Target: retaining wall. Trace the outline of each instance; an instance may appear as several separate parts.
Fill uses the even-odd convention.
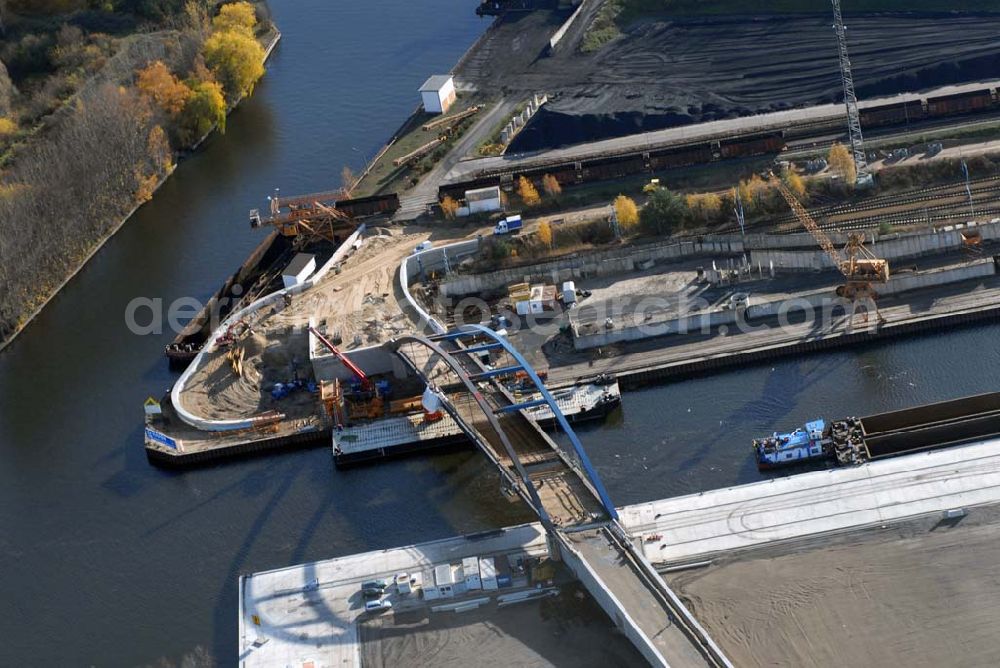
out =
[[[703,241],[689,241],[622,248],[568,256],[528,266],[499,270],[482,274],[462,274],[440,283],[441,296],[456,297],[498,290],[512,283],[549,281],[558,285],[563,281],[633,272],[637,266],[645,262],[675,261],[686,258],[705,256],[724,256],[740,254],[744,249],[742,240],[738,237],[707,238]]]
[[[428,272],[435,271],[444,272],[447,265],[453,267],[464,258],[477,252],[480,244],[479,238],[430,249],[405,257],[401,263],[399,271],[400,288],[411,310],[409,314],[421,332],[429,330],[435,334],[443,334],[448,330],[442,323],[428,313],[412,296],[409,289],[409,283],[423,271]]]
[[[869,247],[877,256],[891,261],[914,258],[958,250],[963,244],[961,231],[966,227],[944,228],[937,231],[910,235],[887,235],[879,237]],[[767,266],[773,262],[775,268],[785,271],[816,271],[836,268],[831,258],[821,250],[789,250],[777,249],[775,244],[764,247],[765,240],[755,240],[752,245],[748,240],[752,263]],[[991,222],[969,227],[979,231],[985,241],[1000,239],[1000,223]],[[829,235],[838,247],[846,243],[846,234]],[[815,241],[811,242],[805,246],[815,246]],[[810,240],[812,235],[806,235]]]
[[[295,295],[310,289],[338,265],[347,259],[354,250],[355,245],[363,236],[366,227],[362,223],[336,250],[329,260],[309,279],[298,285],[280,290],[265,296],[242,309],[229,315],[209,337],[206,344],[177,381],[171,391],[171,402],[178,416],[187,424],[204,431],[227,431],[251,428],[253,424],[253,419],[233,419],[221,420],[204,418],[193,413],[183,406],[183,392],[186,384],[194,373],[202,364],[207,353],[215,350],[215,341],[226,332],[230,325],[242,319],[251,321],[253,314],[264,307],[284,300],[284,295]]]

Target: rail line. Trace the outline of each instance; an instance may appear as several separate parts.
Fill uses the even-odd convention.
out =
[[[920,207],[921,212],[963,208],[968,204],[964,181],[959,183],[928,187],[902,193],[883,195],[854,204],[843,203],[808,209],[813,216],[824,219],[836,216],[892,209],[897,211],[851,219],[823,223],[819,226],[824,230],[849,229],[860,229],[866,226],[872,227],[882,222],[897,224],[910,224],[943,218],[939,217],[901,218],[910,211],[898,211],[907,207],[918,207],[921,203],[961,197],[961,201],[932,207]],[[798,232],[797,220],[790,214],[781,214],[766,220],[751,223],[745,227],[755,232],[780,233]],[[970,191],[973,196],[973,203],[987,201],[992,193],[1000,200],[1000,175],[970,181]],[[722,232],[734,233],[739,231],[738,226],[731,224],[723,228]],[[786,226],[795,226],[790,230],[779,229]],[[981,215],[985,212],[977,209],[976,214]]]

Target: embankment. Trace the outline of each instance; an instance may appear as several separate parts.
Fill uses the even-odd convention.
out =
[[[0,304],[0,351],[4,350],[66,285],[73,279],[145,202],[153,196],[175,169],[173,160],[166,160],[167,168],[158,165],[158,157],[149,155],[153,127],[150,120],[131,107],[126,89],[119,88],[119,99],[108,93],[135,74],[133,68],[117,72],[120,59],[113,58],[105,68],[83,87],[77,97],[80,105],[68,112],[35,147],[25,149],[24,160],[46,165],[47,177],[52,182],[74,183],[72,168],[79,168],[100,181],[100,189],[87,189],[91,199],[90,216],[81,220],[65,220],[65,227],[58,228],[63,236],[51,235],[42,243],[5,229],[0,238],[0,258],[33,255],[30,265],[38,275],[29,280],[7,265],[0,270],[0,277],[9,291],[7,300]],[[0,231],[4,221],[14,223],[14,231],[24,228],[9,199],[0,201]],[[147,35],[130,42],[131,48],[140,50],[147,63],[164,57],[164,53],[147,48],[151,36]],[[123,177],[114,171],[135,163],[136,157],[154,174],[152,184],[141,178],[141,172]],[[262,36],[265,63],[269,59],[282,34],[274,27]],[[69,146],[77,146],[75,153],[96,163],[92,169],[64,158]],[[67,203],[80,200],[73,188],[63,188],[67,204],[61,207],[64,213],[74,210]],[[97,121],[79,121],[84,109],[97,110]],[[96,142],[115,152],[107,157],[87,145]],[[214,126],[195,143],[195,149],[215,130]],[[60,209],[60,203],[43,197],[50,208]],[[130,118],[131,125],[121,124],[121,118]],[[232,111],[242,100],[237,100],[227,111]],[[124,139],[116,140],[113,132],[120,133]],[[101,177],[101,168],[108,173]]]

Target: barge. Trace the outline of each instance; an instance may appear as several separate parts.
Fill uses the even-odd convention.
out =
[[[235,312],[259,298],[282,287],[282,274],[299,251],[315,255],[317,263],[325,262],[335,250],[333,244],[319,238],[306,244],[296,243],[294,238],[272,231],[255,249],[239,268],[230,275],[223,284],[208,300],[202,308],[165,348],[164,352],[172,369],[182,370],[196,357],[213,331],[230,313]]]
[[[426,420],[418,402],[413,402],[413,411],[405,414],[360,421],[334,428],[332,432],[334,462],[338,469],[434,449],[466,446],[470,441],[459,425],[444,411],[433,421]],[[568,422],[577,422],[602,419],[621,404],[621,393],[616,381],[586,384],[555,391],[553,397]],[[558,428],[555,416],[547,406],[524,409],[526,414],[544,429]],[[526,393],[517,399],[526,401],[536,398],[536,394]]]
[[[831,461],[843,467],[871,461],[969,443],[974,441],[1000,437],[1000,392],[992,392],[859,418],[851,417],[834,421],[828,425],[821,419],[810,422],[795,431],[753,440],[753,448],[758,469],[765,470],[801,463]]]

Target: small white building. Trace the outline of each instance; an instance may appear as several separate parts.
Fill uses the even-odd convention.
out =
[[[305,282],[316,270],[316,263],[314,255],[305,253],[297,253],[282,274],[283,287],[287,289]]]
[[[435,567],[433,573],[433,586],[427,586],[423,587],[423,593],[425,600],[435,600],[443,598],[451,598],[458,594],[464,593],[464,581],[460,582],[456,576],[456,570],[451,564],[444,564]]]
[[[476,557],[467,557],[462,560],[462,569],[466,590],[471,591],[479,590],[482,588],[481,583],[479,567],[479,559]]]
[[[479,559],[480,580],[483,590],[498,590],[497,574],[494,559],[490,557]]]
[[[486,213],[500,211],[502,208],[501,195],[499,186],[489,187],[465,191],[465,197],[469,210],[469,214]]]
[[[429,113],[440,114],[446,113],[457,98],[453,77],[449,75],[433,75],[419,89],[425,111]]]

